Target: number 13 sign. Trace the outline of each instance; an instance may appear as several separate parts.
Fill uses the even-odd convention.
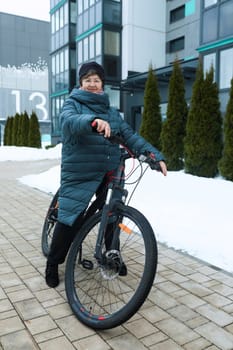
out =
[[[22,112],[26,110],[29,114],[32,110],[38,115],[38,120],[48,120],[47,98],[48,93],[34,92],[28,93],[28,91],[22,90],[11,90],[11,95],[15,96],[15,112],[21,113]]]

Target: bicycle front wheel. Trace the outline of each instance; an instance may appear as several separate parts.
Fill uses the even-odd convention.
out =
[[[154,233],[147,219],[137,210],[128,206],[120,205],[116,212],[117,216],[121,218],[121,222],[118,221],[118,231],[120,228],[120,253],[123,261],[126,267],[126,274],[121,275],[119,272],[104,269],[94,258],[94,254],[97,236],[101,218],[101,213],[97,213],[85,223],[76,237],[71,247],[66,264],[65,281],[66,292],[68,301],[74,313],[79,320],[88,326],[95,329],[106,329],[115,327],[125,322],[136,313],[147,297],[153,284],[157,266],[157,245]]]
[[[57,222],[58,204],[59,190],[58,190],[52,199],[52,200],[47,211],[42,230],[41,246],[44,256],[47,257],[49,252],[52,239],[55,226],[56,222]]]

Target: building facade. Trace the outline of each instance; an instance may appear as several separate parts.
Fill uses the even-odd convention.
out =
[[[219,1],[221,0],[202,0],[201,14],[200,35],[200,43],[197,49],[203,61],[204,70],[208,70],[213,65],[215,73],[215,79],[218,84],[222,112],[225,112],[227,103],[229,98],[229,92],[231,81],[233,77],[233,4],[233,0]]]
[[[168,86],[175,58],[179,60],[184,76],[187,103],[191,101],[192,89],[199,58],[203,58],[204,68],[208,70],[213,63],[215,70],[215,77],[220,89],[221,110],[224,114],[229,92],[233,64],[233,0],[145,0],[142,5],[141,0],[51,0],[52,45],[51,49],[52,71],[51,102],[52,132],[55,141],[60,139],[59,113],[64,100],[78,80],[77,76],[80,65],[85,62],[95,60],[104,66],[106,73],[106,81],[105,90],[109,93],[111,104],[117,107],[132,126],[138,131],[141,122],[144,100],[144,91],[149,67],[151,64],[157,76],[161,100],[161,112],[165,119],[168,96]]]
[[[49,22],[36,20],[4,13],[0,13],[0,111],[1,141],[2,139],[5,122],[8,117],[26,111],[30,115],[33,110],[37,114],[40,124],[42,140],[50,138],[49,98],[48,93],[49,89],[48,84],[49,49],[50,29]]]

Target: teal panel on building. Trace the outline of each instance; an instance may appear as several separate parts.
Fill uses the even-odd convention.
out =
[[[185,5],[185,16],[187,16],[191,15],[195,13],[195,4],[196,0],[192,0],[188,1]]]

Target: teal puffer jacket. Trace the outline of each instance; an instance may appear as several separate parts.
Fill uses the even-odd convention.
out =
[[[109,105],[109,99],[107,94],[96,94],[74,88],[69,97],[65,102],[60,117],[62,132],[62,151],[61,174],[61,185],[59,197],[59,209],[58,220],[63,223],[71,226],[77,217],[87,206],[107,172],[116,168],[119,164],[120,152],[119,146],[111,143],[104,137],[93,131],[91,123],[96,117],[107,121],[110,125],[112,134],[120,134],[124,139],[126,144],[132,152],[143,152],[147,150],[154,153],[158,161],[164,159],[160,152],[149,144],[132,129],[122,118],[119,112]]]

